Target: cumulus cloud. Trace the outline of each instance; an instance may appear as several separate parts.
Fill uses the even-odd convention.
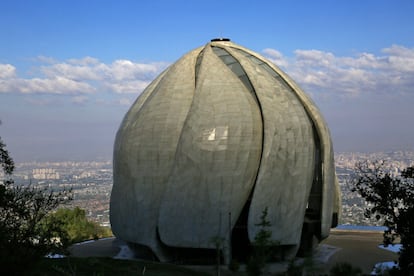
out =
[[[53,78],[31,78],[33,79],[14,78],[0,79],[0,92],[6,93],[11,92],[17,92],[27,94],[36,93],[36,92],[52,94],[72,94],[87,93],[91,93],[95,92],[95,88],[91,85],[87,83],[83,82],[79,82],[72,79],[61,76],[57,76]]]
[[[0,64],[0,82],[3,79],[10,79],[15,77],[16,73],[16,68],[13,66],[9,64]]]
[[[160,65],[164,68],[163,64],[159,64],[155,63],[151,64],[144,64],[134,63],[128,60],[117,60],[112,63],[109,72],[111,76],[114,80],[148,80],[153,79],[160,70]]]
[[[414,85],[414,49],[396,45],[383,49],[379,54],[365,52],[347,56],[338,56],[333,53],[313,49],[309,50],[299,49],[293,52],[293,56],[287,57],[277,50],[269,48],[263,50],[264,55],[290,75],[309,93],[313,95],[338,95],[346,97],[357,97],[368,93],[385,94],[410,94]],[[52,57],[38,56],[30,72],[21,72],[13,64],[0,64],[0,93],[41,94],[69,95],[72,102],[78,104],[85,102],[93,96],[92,103],[104,98],[103,93],[110,94],[120,104],[131,103],[122,98],[127,98],[134,94],[138,95],[157,75],[170,64],[163,62],[154,62],[140,63],[125,59],[120,59],[107,63],[90,56],[60,61]]]
[[[269,49],[263,50],[265,56],[283,69],[289,74],[302,86],[313,94],[325,94],[357,97],[358,96],[371,93],[381,94],[402,93],[400,94],[412,93],[412,88],[414,84],[414,49],[412,49],[397,45],[382,49],[380,56],[372,53],[360,53],[353,56],[337,56],[332,53],[318,50],[296,50],[293,57],[289,58],[283,56],[275,50]]]
[[[108,89],[118,94],[127,93],[135,93],[143,91],[150,82],[149,80],[127,80],[129,81],[106,83],[107,90]]]
[[[99,60],[95,58],[88,56],[85,57],[80,59],[70,59],[69,58],[68,63],[76,65],[91,65],[98,64],[99,62]]]
[[[270,61],[275,64],[282,67],[289,65],[287,61],[280,52],[274,49],[268,48],[267,48],[263,50],[263,52]]]
[[[393,47],[383,49],[384,53],[388,54],[388,60],[387,60],[391,67],[394,68],[399,71],[413,72],[414,70],[414,49],[411,49],[396,45],[391,46]]]
[[[29,78],[17,75],[15,66],[8,64],[0,64],[0,92],[7,93],[22,93],[29,94],[38,93],[43,94],[82,95],[90,93],[104,92],[112,92],[120,94],[125,93],[140,93],[149,83],[152,79],[168,66],[168,63],[163,62],[145,63],[139,63],[124,59],[116,60],[111,63],[106,64],[95,58],[89,56],[79,59],[70,59],[60,62],[53,58],[40,56],[35,61],[41,64],[34,70],[36,77]],[[82,97],[76,97],[72,102],[79,103],[83,102]]]

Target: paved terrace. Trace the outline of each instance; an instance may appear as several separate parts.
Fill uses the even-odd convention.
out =
[[[315,265],[317,265],[321,274],[327,274],[332,266],[339,262],[346,262],[361,268],[364,274],[370,274],[375,264],[380,262],[393,261],[398,259],[398,254],[379,248],[378,245],[382,243],[382,232],[372,231],[338,230],[334,229],[326,240],[321,243],[315,253],[314,259]],[[121,249],[124,243],[114,238],[103,239],[103,240],[87,242],[72,246],[71,251],[72,255],[78,257],[113,257],[122,254]],[[268,268],[272,271],[280,271],[286,268],[288,264],[271,264]],[[214,268],[209,266],[201,267],[199,265],[198,269],[214,272]],[[226,275],[224,267],[223,269],[223,275]]]

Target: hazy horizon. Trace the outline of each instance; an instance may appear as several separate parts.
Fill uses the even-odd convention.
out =
[[[258,1],[253,4],[242,0],[236,5],[224,1],[194,2],[191,6],[183,1],[125,1],[121,2],[81,1],[33,1],[0,1],[0,36],[3,42],[0,46],[0,135],[16,162],[36,160],[86,160],[100,158],[111,158],[115,134],[126,112],[145,87],[162,71],[192,49],[203,45],[216,37],[228,37],[234,42],[261,54],[273,62],[292,77],[312,98],[323,113],[331,132],[335,152],[370,152],[414,149],[414,130],[412,123],[414,100],[414,36],[411,29],[414,24],[414,1],[352,1],[340,2],[318,1],[274,2]]]

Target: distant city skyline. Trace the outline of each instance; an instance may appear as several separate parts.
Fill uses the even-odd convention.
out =
[[[82,162],[38,162],[16,163],[15,178],[16,183],[23,184],[32,183],[36,185],[40,184],[46,187],[63,185],[63,187],[72,186],[76,194],[73,206],[80,206],[86,210],[89,217],[107,226],[109,219],[109,197],[112,186],[112,161],[88,162]],[[364,201],[357,194],[352,192],[351,188],[347,182],[349,175],[353,170],[356,162],[367,160],[388,160],[387,165],[395,171],[400,171],[408,166],[414,166],[414,151],[400,151],[391,153],[373,153],[369,154],[359,153],[340,153],[335,156],[336,162],[336,170],[342,193],[342,208],[341,224],[362,225],[378,225],[378,221],[375,218],[369,219],[364,216]],[[46,175],[46,173],[52,172],[52,175]],[[56,173],[60,174],[58,178],[52,176],[57,176]],[[41,174],[35,176],[36,172]]]
[[[19,162],[35,160],[91,160],[99,158],[111,158],[116,131],[126,112],[145,87],[163,70],[190,50],[205,44],[215,37],[228,37],[238,44],[260,53],[287,72],[313,99],[321,110],[331,131],[335,151],[357,151],[414,150],[414,130],[412,123],[414,100],[414,17],[414,2],[409,0],[385,1],[303,1],[285,2],[260,0],[253,3],[246,1],[192,1],[191,5],[185,1],[65,1],[42,0],[38,1],[5,0],[0,2],[0,39],[0,121],[0,134],[14,159]]]

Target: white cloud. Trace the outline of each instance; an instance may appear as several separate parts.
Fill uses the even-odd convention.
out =
[[[124,59],[116,60],[109,64],[104,63],[95,58],[89,56],[79,59],[70,59],[60,62],[50,57],[38,56],[36,62],[42,63],[35,69],[36,77],[28,78],[17,76],[15,66],[8,64],[0,64],[0,92],[9,93],[25,93],[62,94],[81,95],[87,93],[92,93],[106,91],[120,94],[125,93],[139,93],[169,64],[164,62],[144,63],[138,63]],[[80,103],[82,98],[76,98],[73,102]]]
[[[99,80],[103,78],[99,74],[99,70],[94,67],[86,65],[75,65],[68,63],[60,63],[47,66],[41,66],[41,70],[46,78],[53,78],[61,76],[65,76],[67,78],[74,80],[82,81]]]
[[[411,74],[414,70],[414,49],[411,49],[396,45],[394,45],[389,48],[382,49],[384,53],[388,54],[388,62],[391,67],[398,71],[411,72]]]
[[[317,50],[297,50],[295,51],[296,59],[296,63],[301,66],[309,66],[328,67],[332,66],[334,64],[335,58],[333,54],[328,52],[325,52]]]
[[[267,48],[263,50],[263,52],[269,60],[278,66],[279,66],[283,67],[288,65],[287,61],[280,52],[274,49],[268,48]]]
[[[0,64],[0,80],[3,79],[7,79],[14,78],[16,74],[16,69],[13,65],[7,64]]]
[[[135,80],[126,80],[122,82],[118,82],[106,83],[105,85],[108,89],[114,92],[119,94],[128,93],[133,93],[142,92],[150,82],[151,81]]]
[[[352,97],[369,94],[394,94],[398,93],[402,94],[413,93],[412,88],[414,84],[414,49],[394,45],[389,48],[382,49],[382,55],[376,55],[372,53],[362,53],[352,56],[336,56],[332,53],[316,50],[295,50],[293,58],[286,58],[281,55],[277,57],[285,62],[281,64],[275,61],[275,55],[272,49],[265,49],[264,52],[267,57],[278,65],[289,74],[302,86],[311,94],[326,95],[339,95],[347,97],[352,96]]]
[[[59,94],[70,94],[91,93],[95,92],[95,88],[87,83],[74,81],[74,80],[59,76],[51,79],[39,78],[26,79],[18,78],[13,78],[4,80],[0,80],[0,91],[5,93],[10,92],[17,92],[27,94],[36,93]]]
[[[155,64],[144,64],[134,63],[128,60],[116,60],[111,64],[110,71],[111,75],[114,80],[123,80],[128,79],[132,80],[137,79],[142,79],[146,80],[154,78],[159,71],[160,67]]]
[[[313,49],[309,50],[299,49],[293,52],[293,57],[287,57],[275,49],[267,48],[263,50],[265,56],[288,73],[295,80],[310,94],[323,96],[336,95],[357,97],[368,93],[383,94],[411,93],[414,86],[414,49],[396,45],[382,49],[380,54],[366,52],[348,56],[337,56],[333,53]],[[86,94],[94,94],[94,102],[105,97],[103,93],[112,94],[111,98],[118,98],[117,94],[138,94],[164,69],[169,65],[165,62],[156,62],[140,63],[125,59],[119,59],[109,63],[105,63],[96,58],[88,56],[82,58],[59,61],[52,57],[38,56],[36,60],[36,66],[29,73],[32,75],[27,76],[23,74],[12,64],[0,64],[0,93],[44,94],[70,95],[72,103],[82,103],[86,101]],[[126,101],[117,100],[124,105]]]
[[[88,56],[80,59],[70,59],[69,58],[68,63],[78,65],[91,65],[98,64],[99,62],[99,60],[95,58]]]

